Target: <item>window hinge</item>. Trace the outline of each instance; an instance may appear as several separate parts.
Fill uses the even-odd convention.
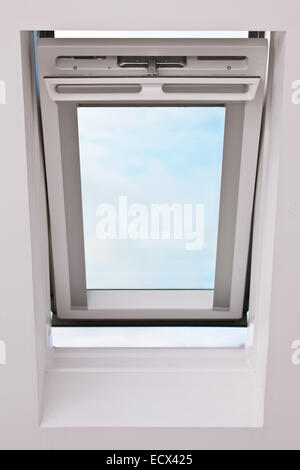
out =
[[[156,59],[153,57],[149,57],[147,71],[147,75],[153,77],[157,75],[157,66]]]
[[[186,57],[180,57],[156,56],[158,57],[150,56],[118,56],[118,63],[119,67],[124,68],[147,68],[147,75],[153,77],[158,75],[158,68],[182,68],[186,66],[187,61]]]

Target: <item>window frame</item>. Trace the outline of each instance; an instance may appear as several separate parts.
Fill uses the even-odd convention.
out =
[[[136,40],[125,41],[38,39],[38,48],[40,88],[50,215],[56,309],[56,323],[66,321],[93,322],[99,324],[143,324],[161,322],[172,325],[201,324],[245,324],[244,298],[247,279],[248,256],[251,231],[251,225],[264,90],[267,44],[264,39],[220,40],[144,40],[143,51],[139,49],[139,55],[149,52],[154,45],[161,51],[159,56],[183,49],[186,55],[210,56],[231,55],[244,56],[248,58],[247,68],[239,71],[229,70],[224,78],[224,69],[201,71],[201,76],[192,78],[163,76],[155,78],[135,77],[125,77],[111,78],[100,78],[75,72],[58,71],[53,75],[57,57],[79,50],[81,55],[92,50],[104,50],[108,55],[121,51],[116,55],[123,55],[129,51],[133,56],[137,48]],[[218,93],[191,97],[192,94],[165,98],[160,92],[150,98],[153,104],[175,105],[225,105],[226,113],[216,275],[215,291],[197,290],[112,290],[86,291],[79,152],[77,110],[80,105],[99,105],[99,97],[91,93],[57,93],[57,85],[88,85],[107,83],[118,83],[162,84],[169,83],[217,83],[220,88]],[[116,94],[102,97],[101,105],[115,104],[132,105],[145,104],[145,98],[136,93],[129,97]],[[226,86],[236,83],[249,84],[245,92],[238,95],[226,92]],[[232,166],[232,154],[236,162]],[[232,185],[232,169],[235,173]]]

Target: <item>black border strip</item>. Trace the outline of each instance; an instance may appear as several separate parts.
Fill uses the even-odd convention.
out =
[[[91,327],[247,327],[248,323],[247,312],[244,312],[242,319],[231,319],[233,320],[225,319],[178,319],[132,319],[134,320],[127,319],[121,320],[111,319],[106,319],[102,320],[98,319],[84,319],[80,320],[76,319],[62,319],[58,318],[57,313],[53,313],[52,318],[52,327],[58,327],[62,328],[69,327],[84,327],[82,328]]]
[[[249,31],[248,37],[251,38],[256,38],[261,39],[265,38],[265,31]]]

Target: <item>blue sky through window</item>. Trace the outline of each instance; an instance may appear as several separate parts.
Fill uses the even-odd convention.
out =
[[[87,289],[213,289],[214,285],[224,133],[225,117],[225,107],[84,107],[78,109],[79,136],[87,282]],[[99,239],[97,232],[100,223],[105,221],[105,209],[99,217],[99,207],[103,204],[109,204],[116,208],[119,223],[119,211],[127,212],[133,204],[143,205],[149,216],[147,224],[151,224],[151,208],[153,204],[180,205],[183,218],[185,203],[193,207],[193,229],[196,230],[196,206],[202,206],[204,244],[198,249],[187,249],[187,239],[175,239],[171,228],[171,240],[152,240],[150,226],[148,239],[119,239],[119,224],[114,239]],[[119,207],[119,197],[127,199],[127,210]],[[128,224],[140,217],[128,216]]]

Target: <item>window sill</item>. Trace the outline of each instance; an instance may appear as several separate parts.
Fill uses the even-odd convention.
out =
[[[112,349],[110,350],[65,350],[53,351],[52,364],[46,373],[45,380],[41,425],[45,428],[86,427],[249,427],[263,427],[263,403],[255,372],[249,362],[247,350],[191,350],[169,349],[149,350],[145,349],[129,350]]]

